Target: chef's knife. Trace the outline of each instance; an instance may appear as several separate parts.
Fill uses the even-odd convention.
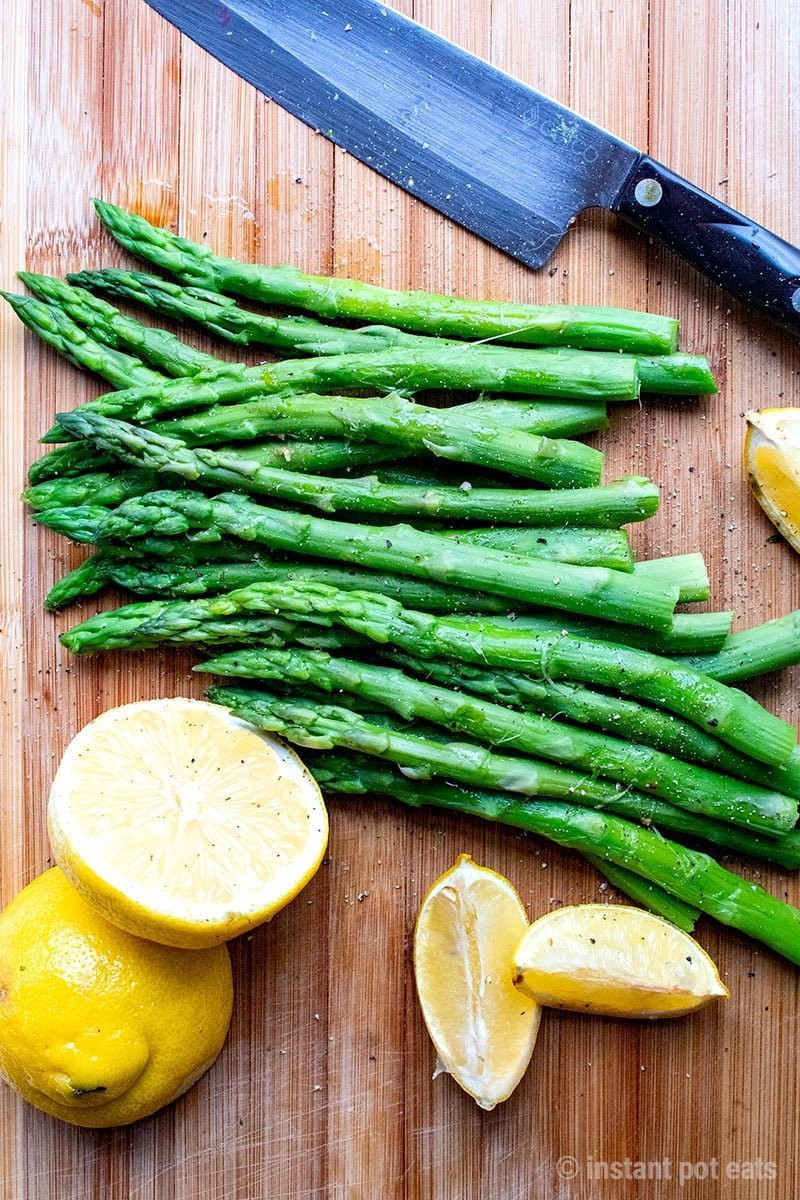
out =
[[[529,266],[545,264],[578,212],[596,206],[611,210],[664,243],[740,299],[800,333],[800,250],[617,138],[541,94],[373,0],[147,0],[150,5],[192,39],[276,102],[392,181]]]

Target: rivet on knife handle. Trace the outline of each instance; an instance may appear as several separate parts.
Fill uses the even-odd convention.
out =
[[[800,333],[800,250],[651,159],[644,156],[612,208],[639,229],[657,238],[743,302],[770,315],[795,333]]]

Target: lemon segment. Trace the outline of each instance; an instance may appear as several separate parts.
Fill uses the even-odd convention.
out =
[[[541,1011],[538,1005],[525,998],[513,985],[512,955],[528,923],[524,908],[511,883],[497,873],[474,863],[468,855],[461,855],[454,866],[433,884],[423,901],[417,918],[414,943],[414,970],[423,1016],[442,1067],[486,1111],[508,1098],[521,1079],[530,1060],[538,1031]]]
[[[71,1124],[94,1127],[126,1124],[151,1114],[183,1093],[212,1065],[223,1045],[230,1022],[233,998],[230,959],[225,945],[203,950],[177,950],[139,939],[111,925],[83,900],[58,868],[53,868],[30,883],[0,915],[0,1072],[31,1104]]]
[[[216,705],[185,699],[140,702],[109,710],[84,728],[69,744],[53,783],[48,804],[48,825],[56,860],[83,897],[115,925],[139,936],[186,949],[215,945],[253,928],[285,906],[315,874],[325,852],[328,835],[327,814],[317,783],[292,751]]]
[[[620,905],[594,904],[559,908],[535,921],[525,933],[514,953],[515,982],[521,991],[541,1005],[608,1016],[642,1018],[677,1016],[692,1012],[716,998],[730,995],[709,956],[695,940],[663,919],[641,909]]]
[[[750,484],[756,498],[770,519],[795,550],[800,551],[800,408],[774,408],[746,413],[747,427],[744,451],[745,464]]]

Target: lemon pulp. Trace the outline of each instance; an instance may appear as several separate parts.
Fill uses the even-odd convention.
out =
[[[49,830],[57,862],[87,901],[124,930],[174,946],[201,947],[229,939],[266,920],[291,900],[316,872],[327,845],[327,813],[316,782],[293,752],[216,705],[183,699],[138,702],[108,711],[85,727],[69,745],[53,782],[48,807]]]

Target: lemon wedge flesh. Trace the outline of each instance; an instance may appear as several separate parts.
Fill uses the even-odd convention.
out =
[[[710,958],[695,940],[658,916],[630,906],[595,904],[559,908],[532,923],[513,954],[518,988],[541,1005],[615,1017],[652,1018],[683,1015],[702,1007],[713,999],[730,995]]]
[[[747,429],[744,452],[746,469],[754,495],[770,519],[796,551],[800,551],[800,408],[787,407],[750,412],[746,415]]]
[[[414,959],[416,982],[424,1019],[438,1056],[440,1065],[483,1109],[490,1110],[512,1093],[530,1061],[537,1035],[541,1011],[538,1005],[525,998],[513,984],[513,953],[528,923],[523,904],[509,881],[493,871],[475,864],[468,855],[461,855],[454,866],[433,884],[420,907],[415,930]]]
[[[107,711],[84,728],[69,744],[53,783],[48,806],[49,831],[56,861],[84,898],[109,921],[135,935],[177,947],[198,948],[219,944],[269,919],[301,890],[318,868],[327,845],[328,819],[317,784],[294,753],[218,706],[185,698],[134,703]]]

